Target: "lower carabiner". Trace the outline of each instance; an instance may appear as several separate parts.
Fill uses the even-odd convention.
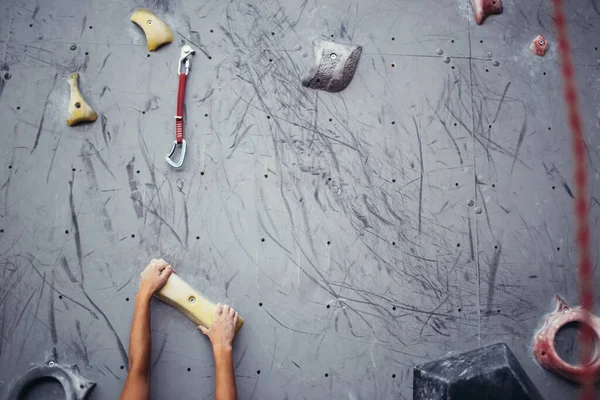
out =
[[[183,164],[185,156],[186,148],[186,141],[184,138],[181,143],[181,149],[180,158],[178,162],[173,161],[171,158],[175,151],[178,145],[177,141],[174,141],[172,148],[167,156],[166,155],[166,160],[172,167],[176,168],[180,168]]]

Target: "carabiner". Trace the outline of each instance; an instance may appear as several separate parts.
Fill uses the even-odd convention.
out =
[[[173,161],[171,158],[175,151],[178,145],[177,141],[174,141],[173,145],[169,153],[166,157],[166,161],[173,167],[176,168],[180,168],[183,164],[185,156],[186,148],[186,140],[182,139],[181,145],[181,149],[180,158],[178,162]]]
[[[181,50],[181,54],[178,65],[178,74],[181,75],[182,73],[182,65],[185,65],[185,74],[186,76],[189,72],[190,66],[190,57],[196,52],[188,45],[184,45]]]

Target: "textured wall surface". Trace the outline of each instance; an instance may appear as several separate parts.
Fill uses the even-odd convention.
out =
[[[504,0],[504,13],[476,26],[468,0],[258,0],[204,1],[182,0],[0,0],[0,280],[0,395],[54,346],[62,362],[78,364],[86,377],[98,383],[90,399],[116,399],[126,377],[128,336],[139,273],[151,258],[164,257],[184,279],[212,300],[231,303],[247,321],[236,341],[234,356],[239,396],[245,399],[412,399],[412,366],[452,353],[500,341],[506,341],[546,399],[573,398],[576,388],[539,367],[531,354],[531,339],[544,314],[553,310],[556,293],[575,306],[578,302],[573,226],[572,161],[549,1]],[[213,364],[209,343],[186,317],[156,300],[152,305],[153,399],[207,399],[213,395]],[[595,0],[568,1],[568,21],[573,46],[590,163],[591,222],[594,233],[594,266],[599,262],[600,174],[600,4]],[[304,88],[300,82],[313,65],[313,42],[316,38],[364,45],[356,74],[348,88],[336,94]],[[185,122],[188,151],[184,167],[175,171],[163,159],[173,141],[178,56],[184,42],[196,49],[187,85]],[[128,19],[140,6],[154,11],[173,29],[174,43],[149,54],[142,31]],[[67,128],[68,74],[79,71],[83,95],[100,116],[95,123]],[[545,58],[532,55],[528,45],[540,33],[551,43]]]

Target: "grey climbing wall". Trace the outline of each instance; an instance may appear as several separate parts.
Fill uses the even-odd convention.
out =
[[[126,377],[128,337],[139,273],[152,257],[165,257],[186,281],[213,300],[231,303],[247,321],[235,342],[234,362],[240,399],[411,399],[413,366],[441,356],[506,341],[546,399],[574,398],[577,388],[538,367],[530,351],[533,333],[559,293],[572,305],[578,304],[573,225],[572,157],[562,98],[556,42],[549,2],[504,0],[504,13],[476,26],[468,0],[395,0],[213,1],[171,0],[80,1],[0,0],[0,277],[0,397],[33,364],[43,362],[46,352],[55,347],[61,362],[78,364],[85,378],[98,382],[91,399],[116,399]],[[156,300],[152,305],[152,392],[155,399],[207,399],[213,395],[213,364],[209,344],[186,317]],[[591,222],[594,233],[594,263],[598,262],[600,195],[599,79],[600,11],[596,1],[572,0],[567,6],[590,164]],[[314,63],[312,42],[319,39],[364,46],[353,82],[339,94],[303,88],[301,82]],[[164,160],[174,138],[177,61],[182,43],[197,49],[188,79],[185,122],[188,151],[183,169],[173,170]],[[173,29],[174,43],[149,54],[142,31],[128,19],[140,6],[154,11]],[[95,123],[67,128],[68,74],[78,71],[83,95],[100,116]],[[543,59],[532,54],[528,45],[540,33],[548,39],[551,48]],[[43,398],[57,391],[49,386]]]

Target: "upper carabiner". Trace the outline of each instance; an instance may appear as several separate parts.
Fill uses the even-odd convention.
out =
[[[189,45],[184,45],[181,50],[181,54],[178,65],[178,74],[181,75],[182,73],[182,65],[185,65],[185,69],[184,73],[186,76],[189,72],[190,66],[190,58],[195,52],[194,48],[193,50]]]

